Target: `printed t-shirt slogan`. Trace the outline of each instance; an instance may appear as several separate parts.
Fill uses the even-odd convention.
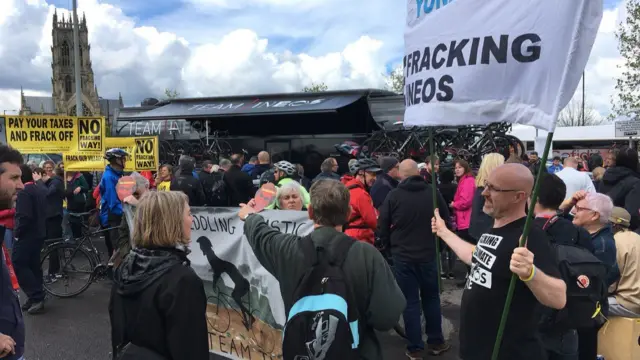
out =
[[[103,144],[104,132],[104,118],[81,118],[61,116],[9,116],[5,118],[7,143],[22,152],[27,153],[62,153],[78,148],[85,152],[100,152],[104,150]]]
[[[487,124],[493,122],[523,123],[553,132],[558,113],[570,100],[580,80],[596,36],[602,16],[602,0],[575,0],[569,1],[547,0],[485,0],[481,1],[447,0],[407,0],[408,6],[403,63],[405,79],[405,126]]]

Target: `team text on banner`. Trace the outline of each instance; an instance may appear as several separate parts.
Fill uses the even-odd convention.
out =
[[[87,153],[103,152],[105,133],[104,118],[96,117],[44,116],[6,116],[5,121],[7,144],[24,153],[61,153],[71,151],[75,149]]]

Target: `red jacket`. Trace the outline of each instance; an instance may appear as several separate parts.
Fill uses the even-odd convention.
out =
[[[341,177],[340,181],[346,186],[349,182],[353,180],[355,178],[350,174],[345,174]]]
[[[13,209],[9,209],[0,211],[0,225],[1,225],[8,229],[13,229],[15,224],[15,208],[11,208]]]
[[[476,187],[474,178],[470,173],[462,177],[458,182],[457,190],[454,196],[454,204],[453,209],[455,214],[457,229],[460,230],[464,230],[468,229],[470,225],[471,213],[472,209],[471,209]]]
[[[377,220],[378,214],[373,204],[372,198],[360,181],[356,179],[353,179],[346,184],[350,192],[350,204],[352,211],[348,223],[345,227],[345,234],[357,240],[367,242],[373,245],[375,240],[374,231],[377,226]]]

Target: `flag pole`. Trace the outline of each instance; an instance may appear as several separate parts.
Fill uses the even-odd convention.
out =
[[[431,169],[432,191],[433,205],[434,211],[438,208],[437,199],[437,180],[435,172],[435,167],[436,157],[434,147],[434,132],[433,127],[429,127],[429,141],[430,153]],[[434,234],[436,253],[436,261],[438,272],[437,276],[439,293],[442,293],[441,274],[440,247],[440,241],[438,236]]]
[[[536,177],[530,203],[523,231],[519,244],[520,247],[525,246],[532,225],[534,214],[534,208],[537,201],[540,185],[540,180],[543,172],[546,171],[546,164],[553,137],[554,132],[549,132],[547,137],[543,154],[541,161],[542,165]],[[515,273],[512,275],[499,326],[495,342],[491,359],[494,360],[498,359],[501,344],[510,308],[514,293],[517,277]]]

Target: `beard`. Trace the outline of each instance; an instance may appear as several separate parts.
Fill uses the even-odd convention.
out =
[[[0,188],[0,210],[5,210],[13,208],[15,205],[15,201],[13,200],[13,196],[14,194],[9,191],[5,189]]]

